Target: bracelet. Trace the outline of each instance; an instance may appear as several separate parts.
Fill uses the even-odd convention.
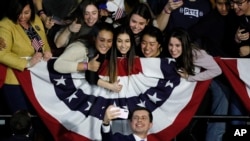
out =
[[[171,14],[171,12],[167,12],[169,11],[165,8],[164,9],[164,13],[167,14]]]
[[[44,10],[42,9],[40,10],[36,13],[40,16],[43,14],[45,14]]]
[[[83,68],[85,71],[88,70],[88,63],[87,62],[83,62]]]

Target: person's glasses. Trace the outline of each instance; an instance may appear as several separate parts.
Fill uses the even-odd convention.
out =
[[[235,1],[231,0],[230,3],[232,5],[236,4],[238,6],[243,6],[241,5],[247,1],[248,0],[241,0]]]

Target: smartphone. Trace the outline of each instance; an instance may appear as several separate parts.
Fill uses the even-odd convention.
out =
[[[118,116],[118,118],[127,119],[129,114],[129,113],[128,109],[125,109],[117,107],[113,107],[109,110],[111,111],[120,109],[118,110],[121,110],[118,112],[122,113]]]
[[[243,34],[248,32],[247,29],[247,25],[243,24],[240,24],[239,28],[242,29],[244,29],[244,31],[240,32]]]
[[[128,118],[129,112],[127,109],[120,108],[120,111],[121,115],[120,113],[119,118],[126,119]]]

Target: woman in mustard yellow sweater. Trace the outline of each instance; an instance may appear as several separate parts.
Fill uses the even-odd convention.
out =
[[[7,67],[7,72],[2,89],[5,100],[11,113],[13,113],[20,109],[29,109],[29,103],[13,71],[14,69],[21,71],[33,66],[43,59],[44,60],[49,60],[52,56],[43,25],[39,17],[35,13],[33,4],[32,0],[12,0],[8,9],[6,17],[0,21],[0,37],[4,39],[6,47],[0,51],[0,63]]]

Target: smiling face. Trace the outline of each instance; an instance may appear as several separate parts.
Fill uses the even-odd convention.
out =
[[[84,16],[84,20],[87,25],[91,27],[98,21],[98,18],[99,16],[97,7],[94,5],[88,5],[86,8]]]
[[[30,5],[26,5],[23,9],[18,18],[18,23],[21,23],[19,24],[24,25],[28,24],[29,20],[30,22],[31,14],[31,10]]]
[[[102,54],[106,54],[112,46],[113,38],[113,33],[110,31],[105,30],[101,30],[101,32],[100,30],[96,38],[96,49]]]
[[[250,13],[250,2],[247,0],[230,0],[231,7],[234,9],[235,13],[239,16],[245,15],[249,15]]]
[[[152,126],[152,122],[150,122],[149,113],[147,111],[143,110],[138,110],[134,112],[132,118],[131,123],[131,127],[134,133],[139,136],[143,136],[147,135],[148,131]]]
[[[153,37],[147,34],[145,34],[142,39],[141,44],[141,50],[144,56],[147,57],[157,57],[160,53],[161,51],[160,50],[161,44],[159,44],[156,38],[157,37]]]
[[[131,41],[129,35],[125,33],[121,33],[123,34],[119,34],[117,37],[117,39],[116,44],[117,48],[122,55],[126,55],[129,50],[130,50],[131,46]]]
[[[168,48],[168,50],[170,54],[172,57],[173,58],[179,58],[177,57],[181,56],[182,52],[182,46],[181,42],[178,38],[172,37],[171,37],[169,41]]]
[[[140,16],[137,14],[133,14],[130,19],[129,24],[130,27],[133,33],[136,34],[140,33],[145,27],[148,23],[148,21],[144,18]]]

